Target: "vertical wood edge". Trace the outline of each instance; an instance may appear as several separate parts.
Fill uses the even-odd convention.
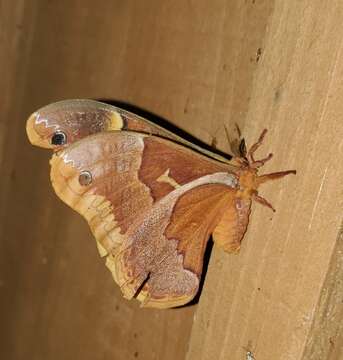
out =
[[[340,350],[338,346],[339,342],[339,338],[343,335],[343,299],[342,301],[343,288],[343,222],[338,234],[337,240],[325,280],[319,297],[317,306],[315,310],[312,326],[308,336],[302,357],[303,360],[322,360],[326,359],[335,360],[340,358],[338,353]]]

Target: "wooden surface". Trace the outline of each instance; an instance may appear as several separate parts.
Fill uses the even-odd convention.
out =
[[[207,0],[189,1],[85,1],[3,0],[0,4],[0,72],[3,89],[0,105],[0,157],[1,161],[0,224],[1,265],[0,282],[1,353],[5,359],[189,359],[244,359],[248,348],[257,359],[341,359],[342,286],[341,239],[338,235],[342,216],[342,77],[342,3],[338,1],[306,1],[298,2],[252,0],[248,1]],[[214,249],[199,305],[168,311],[140,309],[137,304],[123,299],[98,255],[95,244],[85,222],[59,201],[53,193],[49,180],[49,152],[31,147],[26,139],[25,124],[27,114],[52,101],[76,97],[120,100],[159,114],[208,143],[214,135],[221,150],[228,150],[222,124],[232,127],[237,121],[250,143],[266,126],[270,131],[260,155],[273,151],[276,157],[263,171],[297,168],[299,175],[265,187],[261,191],[278,210],[274,213],[255,204],[250,225],[240,255],[234,257]],[[192,329],[193,313],[197,306],[196,316]]]
[[[342,184],[343,168],[342,161],[343,115],[342,88],[343,82],[342,31],[343,3],[336,1],[307,1],[297,2],[275,1],[273,10],[267,22],[267,31],[264,37],[262,55],[254,77],[245,128],[249,141],[253,140],[263,126],[271,129],[266,146],[259,152],[275,151],[275,159],[265,167],[264,172],[287,168],[296,168],[298,172],[296,178],[288,178],[281,182],[266,186],[262,194],[269,198],[278,211],[274,215],[257,205],[253,211],[249,229],[239,256],[228,256],[219,251],[213,251],[205,285],[192,331],[188,360],[198,359],[244,359],[249,349],[256,359],[308,360],[341,359],[342,287],[342,238],[339,234],[342,217]]]

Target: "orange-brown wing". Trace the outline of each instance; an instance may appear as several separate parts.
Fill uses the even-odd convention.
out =
[[[184,147],[159,138],[137,133],[123,132],[109,132],[90,136],[54,155],[51,161],[51,180],[57,195],[66,203],[86,218],[98,242],[102,255],[108,255],[106,263],[123,292],[125,297],[131,298],[135,295],[148,306],[161,307],[169,307],[184,304],[194,297],[197,291],[201,274],[203,253],[209,236],[221,218],[222,210],[231,197],[238,180],[235,176],[227,172],[223,164],[218,164]],[[153,197],[158,179],[171,187],[163,196]],[[154,164],[145,158],[151,157],[151,146],[162,155]],[[151,177],[150,173],[157,177],[156,181]],[[174,180],[175,186],[170,185]]]
[[[70,146],[53,156],[51,163],[51,178],[55,191],[60,198],[86,218],[94,234],[100,242],[107,242],[106,249],[110,242],[118,243],[112,239],[119,239],[142,209],[148,208],[155,202],[176,188],[202,176],[229,170],[228,165],[217,162],[180,145],[161,138],[125,131],[127,132],[106,132],[90,136]],[[79,178],[88,174],[92,181],[88,184],[80,184]]]
[[[202,177],[176,189],[154,204],[152,208],[137,219],[135,223],[128,229],[125,240],[120,247],[107,258],[107,265],[111,270],[125,297],[129,299],[136,297],[144,307],[168,308],[182,305],[192,300],[198,291],[203,264],[203,257],[208,239],[221,217],[222,212],[226,205],[234,195],[235,178],[227,173],[217,173]]]
[[[133,131],[160,136],[178,142],[205,154],[206,155],[223,162],[228,163],[228,159],[221,156],[215,153],[205,150],[144,118],[132,113],[111,105],[93,100],[81,99],[74,99],[72,100],[65,100],[50,104],[38,110],[31,115],[27,121],[26,127],[28,138],[32,144],[40,147],[52,149],[56,151],[66,147],[77,141],[90,135],[102,132],[114,130]]]
[[[85,217],[98,243],[100,253],[104,255],[118,246],[122,241],[123,235],[142,209],[149,209],[153,203],[149,188],[139,180],[138,176],[144,148],[143,138],[124,134],[118,133],[108,133],[91,136],[78,142],[53,156],[50,162],[51,166],[51,179],[55,192],[64,202]]]
[[[26,129],[30,141],[33,145],[58,150],[67,146],[89,135],[101,132],[115,130],[132,130],[164,136],[172,139],[174,135],[166,130],[136,115],[111,105],[93,100],[83,99],[74,99],[72,100],[65,100],[50,104],[38,110],[31,115],[27,121]]]
[[[251,199],[240,199],[233,196],[223,209],[222,215],[220,220],[213,232],[213,237],[214,243],[228,253],[234,253],[239,251],[242,239],[247,229],[251,207]]]
[[[202,155],[188,148],[172,142],[154,136],[144,137],[144,151],[142,159],[142,165],[139,172],[140,179],[150,188],[152,197],[157,201],[171,191],[179,186],[183,185],[200,177],[218,172],[229,171],[233,173],[238,169],[227,164],[224,164]]]

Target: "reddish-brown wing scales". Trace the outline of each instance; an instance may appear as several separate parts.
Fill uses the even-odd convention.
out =
[[[166,230],[166,235],[168,239],[174,239],[178,241],[177,251],[184,256],[183,263],[185,268],[195,273],[200,277],[202,269],[203,259],[206,244],[209,237],[216,227],[224,209],[228,203],[230,204],[234,197],[234,191],[226,186],[217,184],[206,184],[193,189],[187,192],[179,198],[173,210],[171,220]],[[204,241],[199,241],[202,237]]]
[[[51,178],[55,191],[60,198],[86,218],[97,240],[102,254],[107,256],[107,263],[126,298],[136,296],[148,306],[167,307],[180,305],[192,299],[196,295],[202,268],[203,254],[208,238],[220,219],[221,209],[237,185],[236,175],[227,172],[231,166],[219,163],[211,165],[213,161],[167,140],[137,133],[123,132],[107,132],[88,137],[70,146],[61,152],[54,155],[51,161]],[[187,175],[178,178],[179,183],[171,177],[173,166],[198,161],[209,169],[206,174],[196,166],[187,168]],[[160,182],[171,183],[169,192],[157,199],[153,196],[154,184],[142,174],[155,173]],[[150,148],[145,147],[147,142],[158,147],[160,154],[168,154],[168,159],[159,163],[145,162],[144,158],[150,154]],[[80,174],[91,174],[92,182],[88,185],[80,184]],[[136,292],[146,283],[141,294]],[[170,279],[170,283],[166,282],[166,278]],[[174,284],[175,278],[180,280]]]
[[[27,134],[30,141],[33,145],[57,151],[68,146],[77,141],[93,134],[109,131],[134,131],[169,139],[189,147],[197,151],[227,164],[228,159],[217,154],[207,151],[167,130],[137,115],[114,106],[97,101],[86,99],[74,99],[72,100],[65,100],[50,104],[38,110],[31,115],[27,121],[26,128]]]
[[[169,142],[167,147],[165,140],[154,137],[144,137],[144,151],[142,159],[142,164],[140,168],[139,175],[140,179],[151,189],[151,194],[156,201],[164,196],[177,186],[183,185],[199,177],[210,174],[223,171],[234,170],[234,167],[211,159],[200,155],[186,147],[181,147],[175,143]]]
[[[129,228],[125,239],[117,253],[108,258],[113,266],[115,278],[127,298],[137,297],[144,305],[163,308],[177,306],[187,303],[196,295],[201,274],[204,250],[209,237],[218,220],[216,216],[220,211],[226,196],[233,192],[236,182],[234,177],[227,173],[217,173],[204,176],[174,190],[153,205],[153,207],[137,218],[136,222]],[[192,235],[185,227],[196,228]],[[181,218],[183,223],[182,230],[177,223]],[[212,201],[223,197],[219,203]],[[205,217],[203,211],[207,213]],[[189,234],[190,238],[186,238]]]

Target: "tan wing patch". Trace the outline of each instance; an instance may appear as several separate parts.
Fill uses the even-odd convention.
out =
[[[163,174],[156,179],[157,182],[163,182],[168,184],[172,186],[174,189],[179,187],[180,185],[171,177],[169,173],[170,171],[170,169],[167,169],[164,174]]]

